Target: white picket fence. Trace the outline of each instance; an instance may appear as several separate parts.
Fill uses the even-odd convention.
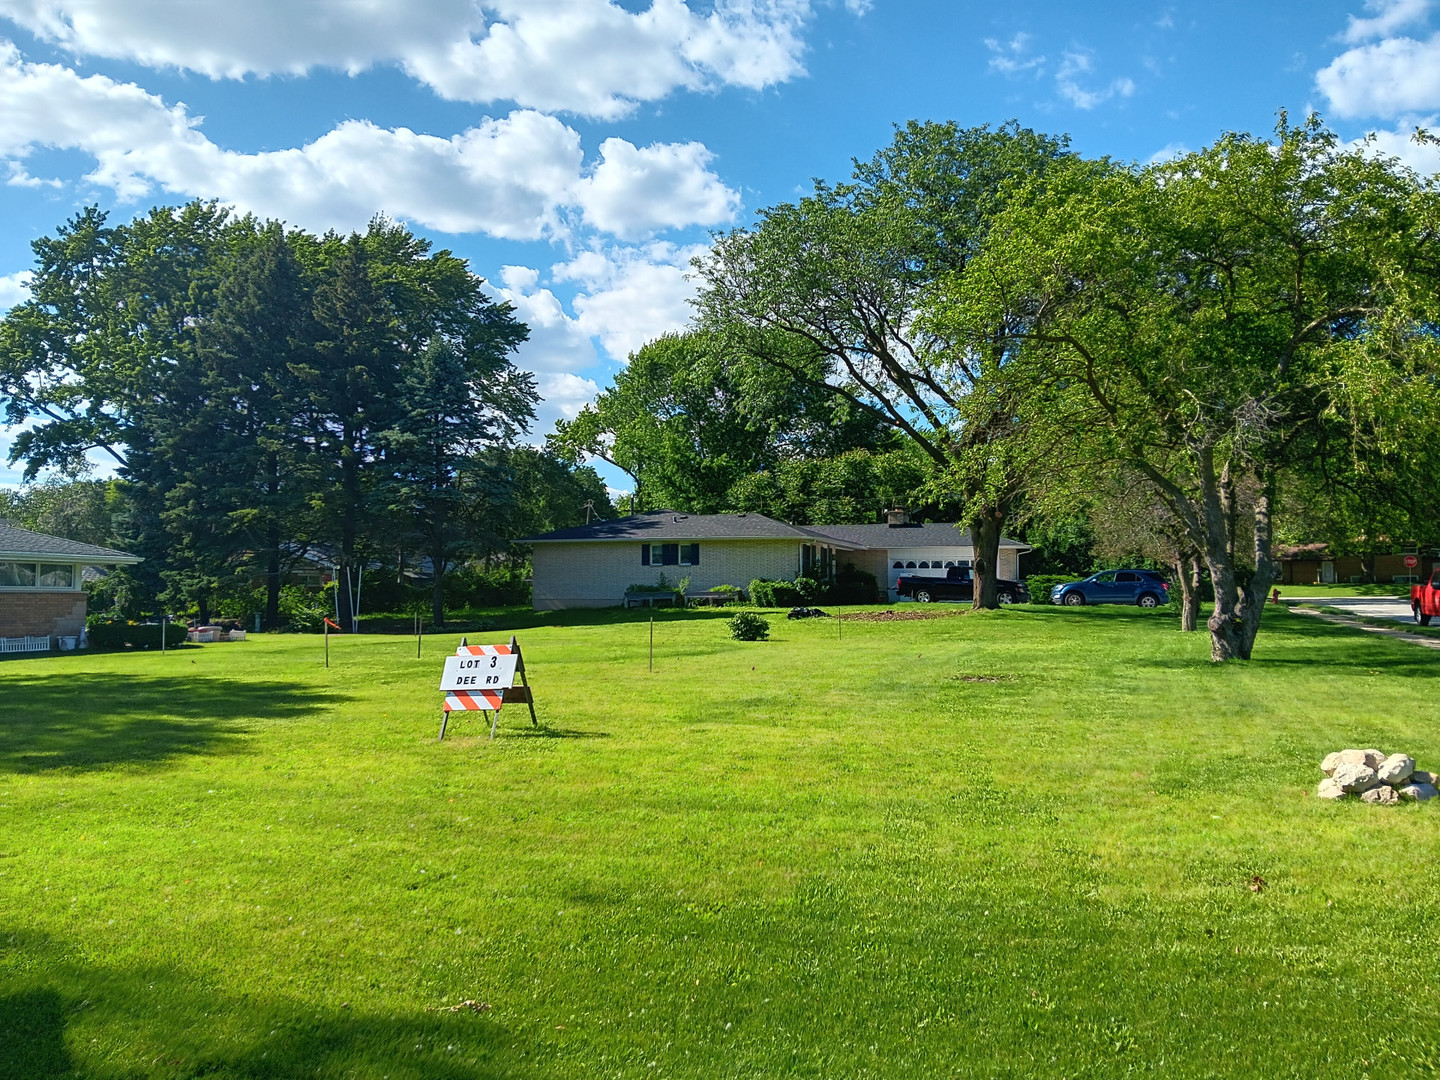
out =
[[[42,652],[51,650],[51,640],[49,636],[28,636],[22,637],[0,638],[0,654],[11,653]]]

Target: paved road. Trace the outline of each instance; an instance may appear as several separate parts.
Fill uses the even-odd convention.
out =
[[[1375,597],[1326,597],[1300,601],[1344,611],[1350,614],[1368,617],[1390,619],[1413,625],[1413,618],[1408,599]]]

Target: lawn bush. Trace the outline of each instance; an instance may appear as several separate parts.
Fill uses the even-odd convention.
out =
[[[823,598],[826,603],[848,605],[867,605],[879,602],[879,583],[874,575],[847,563],[838,570],[834,581]]]
[[[1028,576],[1025,580],[1025,585],[1030,597],[1030,602],[1038,604],[1051,604],[1051,592],[1054,585],[1080,580],[1076,576],[1068,575],[1037,575]]]
[[[754,612],[740,612],[726,621],[733,639],[743,641],[757,641],[768,640],[769,630],[769,622]]]
[[[753,579],[748,586],[751,603],[758,607],[773,608],[786,608],[799,606],[804,602],[800,592],[795,583],[784,581],[771,581],[763,579]]]
[[[87,639],[90,647],[99,650],[116,650],[126,648],[160,648],[160,627],[155,624],[141,624],[130,621],[93,619],[87,621]],[[172,622],[165,626],[165,643],[167,647],[176,647],[186,642],[187,630],[185,624]]]
[[[812,604],[819,600],[824,590],[824,586],[816,579],[806,576],[800,576],[795,579],[794,588],[799,595],[800,603],[806,605]]]

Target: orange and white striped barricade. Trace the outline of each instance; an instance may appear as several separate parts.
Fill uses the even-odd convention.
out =
[[[528,705],[533,725],[538,725],[522,654],[514,636],[507,645],[470,645],[464,638],[455,655],[447,658],[440,688],[445,694],[439,739],[443,740],[451,711],[492,711],[491,741],[495,737],[500,709],[508,703],[524,703]],[[519,688],[513,685],[517,673],[523,683]]]

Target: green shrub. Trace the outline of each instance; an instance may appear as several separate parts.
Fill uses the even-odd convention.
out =
[[[1032,603],[1047,605],[1051,603],[1051,593],[1053,586],[1079,580],[1076,576],[1058,575],[1031,575],[1024,580]]]
[[[808,605],[816,603],[820,598],[824,590],[821,584],[818,580],[805,576],[795,578],[794,588],[799,598],[799,604]]]
[[[161,627],[154,624],[140,624],[128,621],[106,620],[87,620],[87,640],[91,648],[101,650],[116,650],[126,648],[160,648]],[[186,642],[187,628],[183,623],[172,623],[165,626],[165,643],[167,647],[176,647]]]
[[[743,641],[755,641],[768,640],[769,628],[769,622],[755,612],[743,611],[726,620],[733,639]]]
[[[851,564],[845,564],[837,572],[835,581],[823,598],[829,603],[848,605],[865,605],[879,602],[879,584],[875,576],[867,571],[861,570]]]
[[[745,596],[744,591],[737,586],[728,584],[720,584],[712,587],[708,592],[723,596],[726,604],[738,603],[744,600]]]
[[[762,579],[755,579],[750,582],[749,589],[751,603],[758,607],[775,608],[800,606],[805,603],[799,589],[795,583],[783,581],[769,581]]]

